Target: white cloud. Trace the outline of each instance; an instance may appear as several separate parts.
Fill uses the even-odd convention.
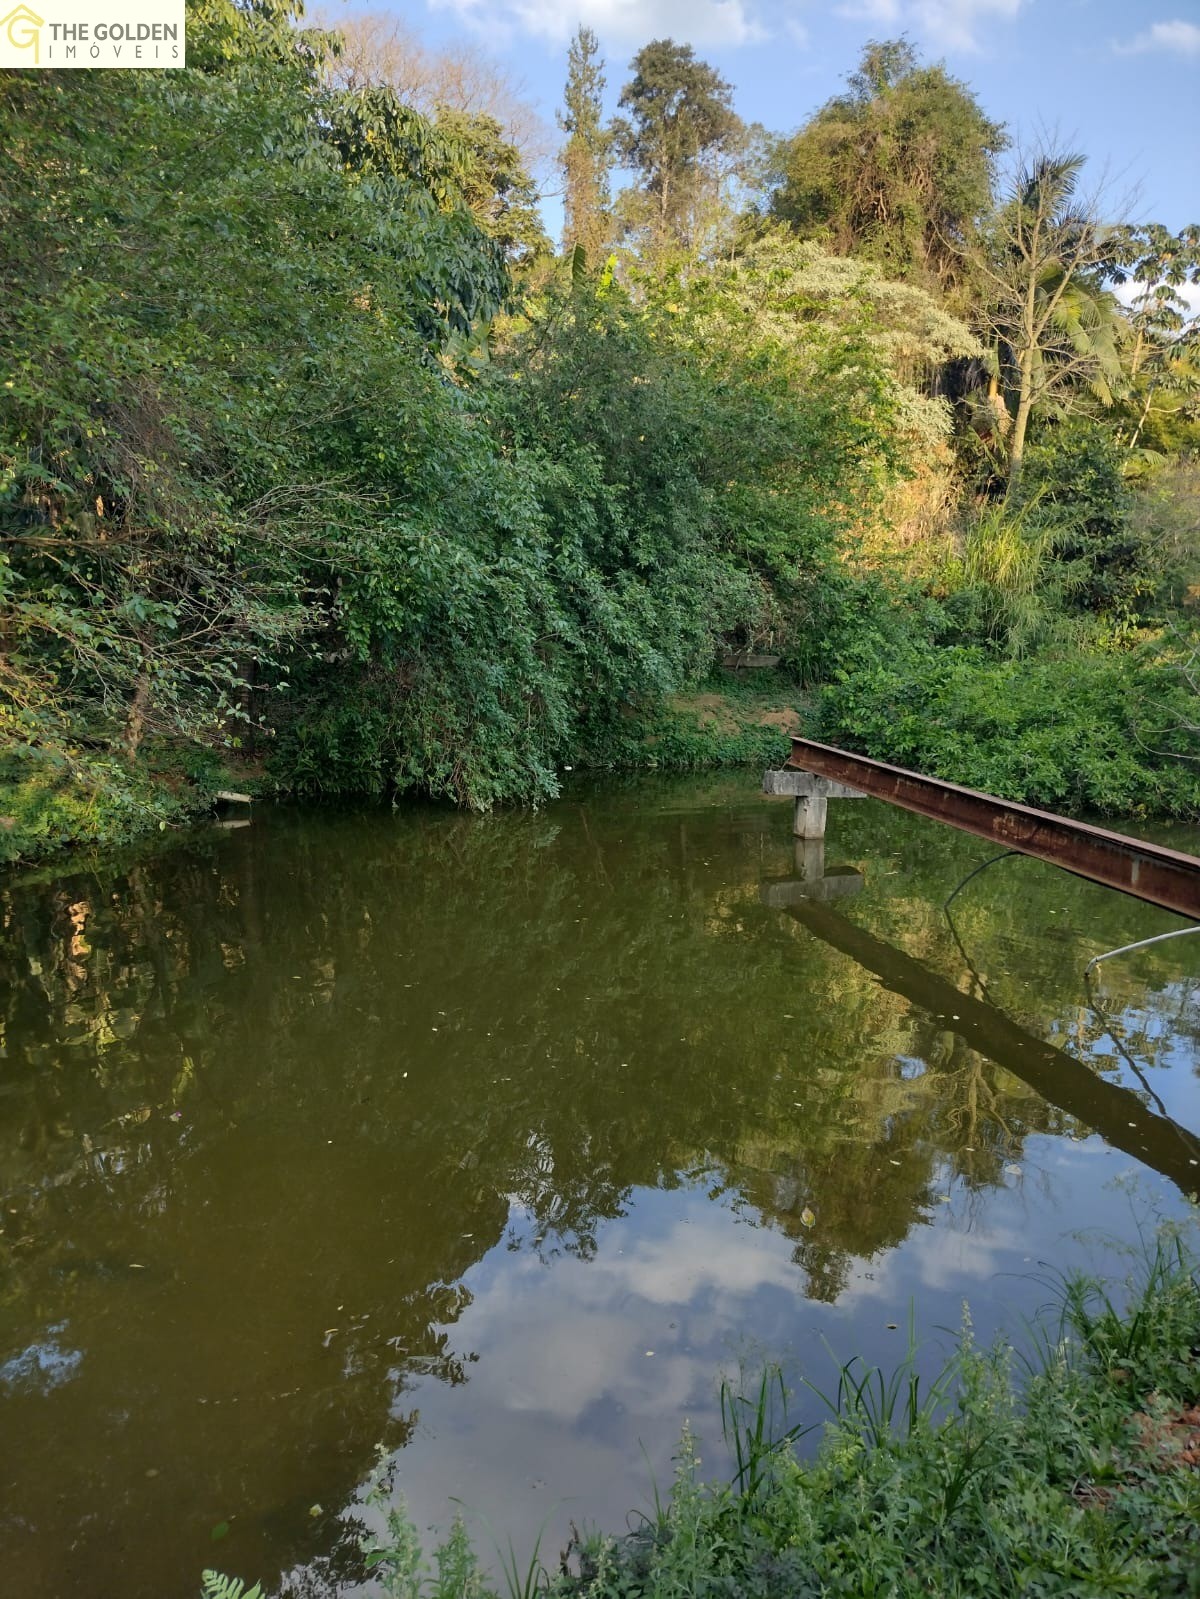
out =
[[[977,53],[981,48],[979,27],[991,18],[1009,22],[1018,15],[1026,0],[849,0],[836,8],[840,15],[894,31],[912,31],[932,52]]]
[[[767,1231],[730,1227],[727,1217],[718,1213],[715,1222],[702,1215],[674,1225],[669,1232],[659,1237],[639,1240],[624,1259],[620,1273],[626,1290],[653,1304],[685,1304],[702,1289],[735,1299],[771,1285],[794,1293],[803,1279],[791,1256],[791,1246]]]
[[[431,8],[451,12],[477,31],[495,34],[497,29],[562,46],[580,24],[590,26],[607,45],[638,45],[653,37],[673,37],[703,48],[735,47],[783,37],[802,49],[824,13],[863,23],[889,35],[910,30],[931,53],[977,53],[981,48],[981,33],[986,22],[1014,20],[1028,0],[427,0]]]
[[[589,26],[607,43],[637,44],[656,37],[674,37],[702,47],[737,46],[766,38],[766,31],[749,0],[429,0],[434,9],[451,10],[468,23],[495,31],[496,24],[557,44],[565,43],[580,24]]]
[[[1027,1241],[1015,1226],[999,1221],[978,1230],[964,1230],[961,1219],[949,1225],[939,1216],[940,1225],[912,1229],[901,1249],[858,1264],[838,1301],[839,1307],[853,1309],[866,1300],[882,1300],[892,1306],[901,1304],[911,1295],[914,1280],[931,1292],[954,1293],[970,1301],[979,1285],[998,1277],[1002,1270],[1024,1260]]]
[[[472,1285],[473,1301],[456,1329],[460,1341],[487,1350],[487,1368],[472,1373],[472,1393],[490,1396],[509,1416],[536,1412],[562,1426],[573,1426],[586,1411],[617,1396],[642,1426],[653,1416],[682,1417],[699,1404],[711,1406],[721,1347],[733,1329],[746,1327],[757,1294],[772,1289],[799,1296],[806,1278],[792,1257],[793,1243],[773,1229],[739,1226],[726,1209],[680,1194],[679,1213],[647,1235],[601,1251],[592,1261],[560,1258],[549,1272],[532,1256],[520,1255],[489,1283]],[[685,1348],[678,1328],[698,1305],[713,1342]]]
[[[1158,51],[1185,56],[1200,56],[1200,26],[1184,20],[1171,20],[1155,23],[1128,43],[1113,45],[1118,54],[1135,54]]]

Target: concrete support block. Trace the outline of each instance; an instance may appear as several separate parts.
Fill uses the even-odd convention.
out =
[[[819,794],[827,798],[859,798],[864,797],[861,791],[798,769],[785,768],[769,770],[764,773],[762,791],[765,795],[797,797]]]
[[[822,780],[810,773],[788,769],[772,769],[764,773],[762,791],[765,795],[796,797],[813,793]]]
[[[862,798],[861,791],[798,769],[785,768],[765,771],[763,781],[763,793],[772,796],[785,796],[794,798],[794,835],[804,840],[822,840],[826,829],[827,801],[831,798]]]

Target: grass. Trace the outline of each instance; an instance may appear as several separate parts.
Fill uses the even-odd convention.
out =
[[[918,1367],[919,1346],[916,1330],[915,1307],[910,1305],[907,1353],[889,1372],[869,1365],[856,1356],[838,1366],[838,1384],[832,1396],[821,1387],[807,1380],[805,1384],[822,1402],[838,1422],[851,1421],[858,1426],[865,1440],[873,1447],[884,1447],[902,1422],[910,1433],[922,1422],[929,1423],[940,1413],[953,1390],[961,1359],[951,1359],[921,1396],[922,1379]],[[959,1356],[969,1343],[969,1328],[964,1327]]]
[[[724,1599],[908,1599],[931,1594],[956,1599],[1200,1596],[1200,1260],[1182,1227],[1162,1226],[1124,1284],[1077,1276],[1055,1278],[1052,1300],[1020,1357],[1005,1343],[978,1349],[966,1320],[955,1350],[938,1379],[923,1391],[916,1375],[914,1330],[905,1359],[890,1374],[853,1360],[843,1363],[831,1392],[806,1384],[829,1414],[816,1456],[799,1459],[793,1445],[803,1428],[787,1423],[789,1396],[778,1371],[769,1367],[745,1393],[722,1388],[722,1415],[733,1468],[730,1481],[703,1481],[694,1439],[685,1427],[672,1486],[632,1535],[575,1537],[552,1575],[538,1563],[501,1562],[510,1599]],[[365,1546],[368,1563],[387,1594],[408,1599],[490,1599],[495,1590],[477,1562],[460,1519],[428,1566],[404,1509],[388,1499],[378,1478],[375,1502],[385,1510],[386,1534]]]
[[[790,753],[789,733],[802,730],[813,718],[809,697],[785,670],[736,671],[717,669],[692,692],[671,697],[638,729],[634,738],[621,750],[613,752],[616,764],[633,768],[666,771],[691,771],[741,765],[764,767],[781,765]]]
[[[811,1429],[798,1424],[786,1426],[788,1396],[782,1372],[777,1366],[768,1365],[761,1373],[756,1390],[749,1395],[737,1392],[727,1380],[721,1383],[720,1402],[723,1431],[736,1465],[732,1480],[733,1489],[748,1501],[754,1500],[769,1481],[771,1461],[784,1447]],[[776,1421],[777,1412],[783,1417],[784,1426]],[[662,1508],[656,1503],[661,1522]]]

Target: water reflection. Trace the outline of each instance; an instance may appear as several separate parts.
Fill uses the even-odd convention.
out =
[[[311,816],[267,812],[251,826],[69,875],[16,883],[1,897],[4,1067],[0,1082],[0,1424],[5,1432],[0,1553],[18,1591],[190,1594],[200,1566],[215,1562],[317,1593],[355,1571],[344,1529],[379,1441],[401,1453],[407,1490],[421,1515],[444,1517],[455,1493],[499,1523],[534,1528],[559,1495],[615,1524],[635,1493],[640,1438],[662,1468],[685,1414],[712,1420],[716,1365],[760,1352],[807,1358],[819,1338],[886,1355],[886,1325],[913,1295],[931,1325],[968,1293],[985,1328],[1022,1296],[1006,1279],[1037,1249],[1065,1258],[1071,1228],[1127,1217],[1104,1183],[1129,1156],[1186,1189],[1195,1156],[1199,1006],[1178,944],[1143,952],[1106,971],[1102,1012],[1080,985],[1090,954],[1173,925],[1173,917],[1026,861],[985,874],[955,903],[956,940],[939,907],[988,846],[866,801],[833,814],[826,861],[791,861],[790,816],[739,778],[709,788],[661,783],[580,795],[540,815],[474,819],[428,811]]]
[[[1032,1034],[995,1005],[982,979],[976,978],[983,998],[962,992],[921,963],[841,917],[799,898],[789,908],[803,926],[832,947],[842,950],[891,990],[925,1010],[932,1018],[950,1021],[951,1055],[958,1054],[968,1092],[977,1109],[978,1065],[984,1059],[995,1062],[1039,1092],[1048,1102],[1104,1135],[1109,1143],[1171,1178],[1185,1195],[1196,1190],[1195,1171],[1200,1165],[1200,1139],[1173,1119],[1138,1064],[1134,1052],[1146,1053],[1147,1031],[1115,1024],[1105,1011],[1095,1009],[1105,1028],[1091,1048],[1102,1058],[1109,1042],[1137,1079],[1143,1094],[1099,1077],[1085,1062]],[[1167,1028],[1156,1025],[1154,1032],[1163,1037]],[[764,885],[764,897],[774,887]]]
[[[44,1339],[29,1346],[0,1365],[0,1388],[18,1389],[27,1388],[43,1394],[70,1379],[82,1357],[82,1351],[62,1347],[60,1339],[68,1324],[60,1322],[48,1328]]]

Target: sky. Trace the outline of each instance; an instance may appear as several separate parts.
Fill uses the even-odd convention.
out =
[[[970,84],[986,113],[1027,142],[1048,131],[1068,146],[1085,152],[1096,175],[1106,168],[1115,195],[1138,189],[1134,219],[1160,221],[1175,230],[1200,219],[1200,0],[788,0],[389,0],[349,0],[349,9],[393,12],[432,45],[466,36],[515,75],[550,127],[563,90],[567,42],[581,21],[597,33],[608,64],[608,110],[613,110],[631,58],[641,45],[658,36],[689,43],[733,85],[738,113],[777,132],[791,131],[843,86],[866,39],[907,35],[926,60],[943,60],[952,75]],[[546,213],[553,232],[556,207],[551,196]]]

